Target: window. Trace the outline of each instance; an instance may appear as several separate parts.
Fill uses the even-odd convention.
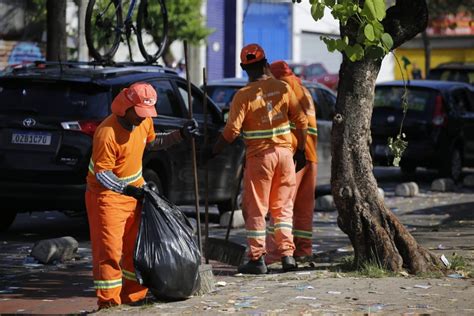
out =
[[[452,98],[451,103],[454,110],[459,113],[463,113],[473,111],[470,104],[468,96],[465,90],[463,89],[459,89],[452,92]]]
[[[161,80],[159,81],[154,81],[149,83],[156,89],[158,95],[156,107],[159,116],[160,115],[178,117],[183,117],[182,109],[181,108],[180,103],[170,82],[165,80]]]
[[[203,121],[204,119],[204,114],[202,100],[203,96],[197,95],[196,91],[192,91],[192,104],[193,116],[196,120]],[[184,84],[178,83],[179,89],[180,94],[184,102],[187,111],[189,111],[189,105],[187,88],[184,87]],[[211,108],[208,102],[207,112],[208,110],[208,121],[212,121],[213,120],[212,116],[212,112]]]

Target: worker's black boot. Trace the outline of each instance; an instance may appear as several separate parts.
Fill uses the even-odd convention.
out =
[[[241,265],[237,268],[239,273],[248,274],[266,274],[267,272],[267,267],[264,261],[264,257],[262,255],[259,259],[255,260],[250,260],[246,263]]]
[[[289,271],[293,271],[297,269],[297,264],[293,256],[284,256],[286,257],[282,257],[281,260],[283,271],[287,272]]]

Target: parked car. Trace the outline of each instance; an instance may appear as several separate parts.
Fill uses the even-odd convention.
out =
[[[463,166],[474,166],[474,87],[464,83],[446,81],[412,80],[407,84],[407,95],[408,109],[403,125],[403,131],[409,144],[399,164],[403,173],[413,174],[417,167],[423,167],[437,169],[442,177],[451,177],[456,181],[460,179]],[[401,80],[377,84],[375,91],[375,97],[371,128],[372,136],[372,146],[371,150],[374,163],[385,166],[390,165],[393,158],[387,147],[387,138],[396,136],[399,130],[403,115],[401,98],[404,93],[404,84]]]
[[[304,63],[298,63],[290,61],[287,61],[287,63],[290,68],[295,75],[301,78],[302,74],[303,74],[304,68],[307,65]]]
[[[303,79],[307,81],[318,82],[328,87],[334,91],[337,91],[338,84],[339,80],[339,74],[333,74],[328,72],[322,63],[313,63],[305,66],[300,76]]]
[[[123,88],[136,81],[146,81],[153,85],[158,93],[157,109],[158,117],[153,119],[156,132],[178,129],[189,118],[188,95],[186,81],[171,70],[156,66],[118,65],[114,67],[86,66],[72,63],[59,66],[41,63],[33,67],[20,68],[0,77],[0,192],[2,202],[0,230],[8,229],[18,212],[51,210],[84,211],[85,178],[91,153],[92,137],[96,128],[104,118],[110,114],[110,105],[115,95]],[[190,142],[183,142],[168,149],[155,152],[145,152],[143,159],[143,175],[146,180],[155,182],[162,193],[175,204],[193,204],[195,200],[191,150]],[[209,164],[209,202],[220,204],[223,211],[231,202],[237,191],[236,184],[240,178],[244,146],[242,141],[237,141]],[[210,149],[225,124],[219,107],[209,98],[208,103],[208,119],[209,143],[205,145],[203,136],[196,138],[196,146],[199,169],[200,196],[204,196],[204,165],[200,162],[201,152]],[[193,116],[202,127],[204,119],[203,110],[203,93],[198,87],[192,86]]]
[[[450,62],[452,63],[443,63],[432,69],[431,69],[429,74],[428,79],[433,80],[439,80],[456,81],[468,83],[474,86],[474,63]]]
[[[317,109],[318,145],[318,183],[329,184],[330,174],[330,165],[331,159],[330,144],[332,121],[335,109],[336,96],[334,92],[328,88],[316,82],[302,81],[311,93],[315,102]],[[228,110],[234,95],[238,90],[247,84],[247,80],[242,78],[228,78],[225,79],[210,81],[207,86],[207,93],[224,112]]]

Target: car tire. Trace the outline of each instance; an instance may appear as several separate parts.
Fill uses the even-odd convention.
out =
[[[16,217],[17,213],[17,212],[12,210],[8,210],[6,211],[2,211],[2,219],[0,222],[0,232],[3,232],[7,230],[13,223]]]
[[[442,163],[441,167],[439,170],[440,176],[452,178],[456,183],[460,180],[462,173],[462,154],[460,148],[453,148],[450,153],[446,155],[446,159]]]
[[[144,169],[143,174],[143,176],[146,182],[152,182],[156,187],[158,191],[161,195],[164,195],[164,190],[162,182],[160,178],[156,172],[154,170],[150,169]]]
[[[238,190],[235,193],[233,198],[219,203],[217,205],[219,212],[220,216],[221,215],[232,210],[235,204],[235,210],[242,209],[243,185],[243,178],[242,174],[239,178]]]

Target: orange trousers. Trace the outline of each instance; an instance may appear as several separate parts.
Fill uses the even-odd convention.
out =
[[[294,257],[312,256],[312,236],[313,218],[315,203],[315,193],[317,173],[317,163],[311,162],[307,162],[304,168],[296,174],[296,193],[293,198],[294,202],[293,217],[293,231],[295,247]],[[270,218],[270,223],[268,228],[266,241],[267,247],[267,255],[265,259],[267,264],[279,261],[281,256],[279,255],[277,246],[276,246],[274,233],[275,227],[273,218]]]
[[[248,256],[250,260],[256,260],[266,253],[265,241],[266,235],[266,222],[265,218],[268,211],[275,220],[275,240],[277,249],[280,256],[292,256],[295,248],[293,241],[292,228],[292,218],[293,202],[292,198],[295,190],[295,173],[291,150],[286,148],[276,147],[262,151],[258,155],[247,158],[244,174],[244,182],[243,205],[245,223],[249,248]]]
[[[113,192],[108,190],[100,193],[95,193],[87,190],[85,195],[86,205],[89,223],[92,252],[94,286],[96,290],[99,307],[103,307],[131,303],[141,300],[146,296],[147,289],[139,284],[136,280],[133,262],[133,254],[141,216],[141,204],[136,199]]]

